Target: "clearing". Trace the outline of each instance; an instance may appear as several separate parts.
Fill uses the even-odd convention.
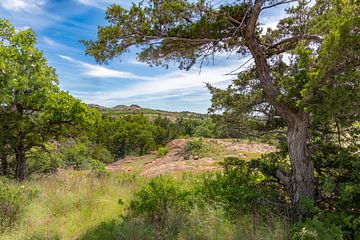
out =
[[[156,152],[150,153],[152,154],[137,157],[135,156],[128,156],[107,166],[107,170],[111,172],[129,172],[139,174],[146,177],[152,177],[167,174],[173,174],[179,172],[189,172],[212,171],[220,169],[222,167],[218,164],[225,156],[234,156],[246,160],[254,159],[261,156],[262,154],[276,151],[275,147],[268,144],[260,143],[242,142],[237,140],[225,139],[203,139],[207,146],[206,150],[197,156],[198,155],[192,155],[187,161],[184,157],[186,143],[192,139],[177,139],[172,141],[166,146],[169,151],[165,156],[159,157],[156,156]]]

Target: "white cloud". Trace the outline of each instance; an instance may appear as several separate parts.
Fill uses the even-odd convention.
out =
[[[41,38],[40,39],[39,43],[42,49],[52,49],[57,51],[55,52],[63,52],[77,54],[83,54],[82,50],[78,48],[63,44],[52,39],[48,37],[45,36]]]
[[[119,1],[117,0],[76,0],[81,4],[86,5],[92,7],[93,7],[101,9],[105,9],[112,4],[116,3],[119,4]],[[133,2],[130,0],[126,0],[121,2],[122,5],[124,1],[126,6],[127,4]]]
[[[39,12],[41,11],[43,6],[47,3],[45,0],[1,0],[0,5],[3,8],[10,11],[23,12],[28,12],[30,13]]]
[[[139,76],[130,72],[121,71],[110,69],[105,67],[76,60],[68,56],[60,55],[59,55],[62,59],[66,60],[69,62],[76,64],[80,67],[81,67],[83,72],[82,73],[87,76],[99,78],[117,78],[128,79],[149,80],[153,80],[153,78],[147,77]]]
[[[108,106],[116,102],[134,102],[134,99],[140,99],[143,101],[150,101],[163,99],[176,98],[186,99],[188,95],[191,95],[192,93],[206,90],[205,83],[210,83],[217,86],[227,86],[234,77],[225,74],[232,71],[244,63],[247,59],[243,59],[238,61],[229,61],[230,64],[225,66],[218,66],[204,67],[200,73],[199,68],[194,68],[187,72],[178,70],[165,74],[159,75],[152,77],[141,77],[144,79],[150,80],[140,82],[124,87],[107,91],[87,92],[71,92],[76,96],[87,102],[95,102],[103,105]],[[96,66],[89,64],[94,71],[97,70]],[[102,71],[113,71],[118,72],[118,71],[107,69]],[[65,59],[70,60],[65,56],[61,56]],[[114,74],[114,75],[123,74],[123,72]],[[208,96],[203,96],[203,99],[208,98]],[[192,98],[189,97],[189,101],[193,101]]]
[[[43,37],[43,40],[45,44],[51,47],[56,47],[56,48],[60,47],[64,47],[63,46],[50,38],[47,37]]]

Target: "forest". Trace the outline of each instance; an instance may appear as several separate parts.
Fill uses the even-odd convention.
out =
[[[211,95],[211,104],[206,114],[148,109],[138,105],[106,107],[80,100],[62,88],[57,71],[38,46],[38,36],[32,28],[18,29],[9,19],[0,19],[0,240],[112,239],[117,240],[212,240],[271,240],[360,240],[360,2],[356,0],[250,0],[238,1],[176,0],[146,0],[122,7],[122,1],[106,6],[105,23],[98,23],[96,39],[79,39],[86,55],[101,66],[136,50],[137,60],[153,67],[167,68],[173,64],[185,72],[197,67],[201,69],[222,55],[233,54],[248,61],[230,73],[231,84],[222,88],[207,82],[207,90]],[[268,11],[277,11],[282,6],[286,13],[274,27],[266,27],[262,15]]]

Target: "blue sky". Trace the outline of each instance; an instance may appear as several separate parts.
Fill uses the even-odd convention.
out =
[[[237,68],[247,60],[236,55],[218,55],[214,64],[204,66],[201,70],[196,66],[188,72],[179,70],[175,65],[167,69],[159,67],[150,67],[143,63],[139,63],[136,59],[136,49],[120,57],[113,60],[107,65],[97,65],[93,58],[84,54],[85,47],[78,40],[85,40],[96,39],[97,26],[106,24],[104,17],[105,8],[114,2],[128,8],[131,4],[132,0],[0,0],[0,18],[7,19],[18,28],[32,28],[38,36],[38,48],[43,51],[50,65],[55,67],[60,80],[61,89],[68,91],[74,96],[88,103],[93,103],[109,107],[121,104],[137,104],[144,107],[175,111],[192,111],[205,113],[210,105],[210,95],[205,86],[205,81],[219,87],[226,87],[230,82],[232,77],[226,74]],[[262,21],[266,26],[275,27],[278,19],[285,15],[281,7],[265,12],[262,16]],[[214,4],[227,1],[221,0],[213,0]]]

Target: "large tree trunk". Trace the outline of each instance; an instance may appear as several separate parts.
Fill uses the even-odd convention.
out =
[[[307,145],[308,137],[308,115],[303,111],[295,109],[278,99],[281,92],[275,85],[267,59],[265,48],[258,43],[256,33],[257,21],[265,0],[258,0],[255,4],[248,19],[243,33],[246,44],[254,59],[257,73],[262,88],[268,101],[273,105],[275,109],[285,120],[288,126],[288,150],[292,167],[290,177],[278,170],[277,174],[282,184],[286,185],[291,200],[292,212],[295,218],[304,217],[308,216],[310,212],[300,212],[300,203],[307,200],[315,201],[315,191],[314,170],[313,163],[309,156]]]
[[[307,217],[311,215],[309,207],[305,205],[312,204],[315,199],[315,190],[314,169],[313,162],[309,156],[308,145],[308,121],[303,117],[299,117],[292,123],[288,125],[288,149],[292,168],[290,177],[288,183],[288,187],[292,203],[294,219],[297,219],[302,216]],[[300,210],[300,203],[304,204],[301,212]],[[305,115],[304,113],[299,116]]]
[[[21,150],[16,152],[16,177],[18,181],[23,181],[25,179],[26,173],[26,162],[25,151],[23,150]]]
[[[3,176],[7,176],[8,174],[8,167],[7,156],[6,154],[2,154],[1,157],[1,166],[2,174]]]

